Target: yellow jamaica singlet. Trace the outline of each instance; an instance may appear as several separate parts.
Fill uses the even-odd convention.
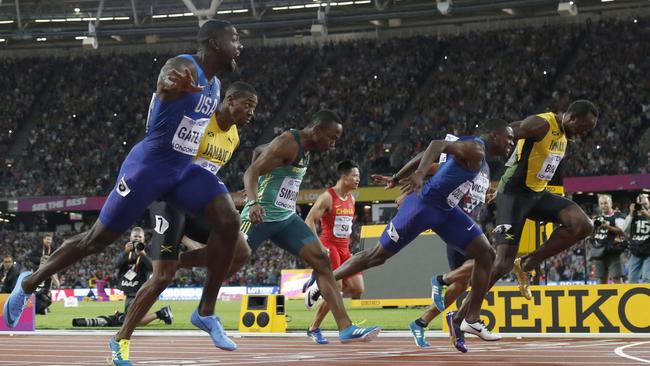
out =
[[[509,167],[501,178],[499,186],[499,192],[506,192],[519,191],[524,188],[537,192],[543,191],[551,180],[565,154],[567,146],[567,138],[562,128],[559,124],[554,113],[545,113],[536,115],[549,123],[549,130],[541,141],[535,141],[532,139],[522,139],[517,142],[516,159],[511,158],[515,162],[509,162]]]
[[[199,150],[196,156],[195,163],[216,175],[221,168],[230,160],[234,152],[237,148],[239,144],[239,138],[237,126],[234,124],[226,131],[221,130],[217,122],[215,115],[213,115],[206,129],[200,144]]]

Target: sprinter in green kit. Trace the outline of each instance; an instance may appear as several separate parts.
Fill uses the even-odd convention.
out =
[[[266,240],[270,240],[280,247],[299,257],[312,267],[317,277],[318,284],[324,298],[330,306],[339,330],[340,342],[345,343],[359,341],[369,341],[375,338],[381,330],[377,326],[363,328],[353,325],[346,311],[330,266],[329,257],[319,240],[295,211],[297,197],[302,180],[307,170],[311,151],[325,151],[334,148],[342,133],[341,120],[335,112],[328,110],[321,110],[312,117],[310,126],[300,130],[292,129],[281,134],[268,144],[257,148],[251,165],[244,174],[244,183],[248,201],[241,215],[242,219],[241,231],[247,236],[247,241],[253,252]]]

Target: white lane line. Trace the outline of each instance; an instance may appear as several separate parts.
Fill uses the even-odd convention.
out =
[[[645,359],[636,357],[635,356],[627,355],[624,351],[627,347],[632,347],[644,344],[650,344],[650,340],[649,342],[641,342],[633,343],[623,346],[619,347],[614,350],[614,353],[619,356],[640,362],[650,364],[650,360]]]

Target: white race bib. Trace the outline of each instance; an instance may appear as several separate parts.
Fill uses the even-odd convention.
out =
[[[181,153],[193,156],[195,156],[198,152],[200,144],[204,131],[210,120],[209,118],[205,118],[194,120],[188,117],[184,116],[179,124],[172,140],[172,145],[173,149]]]
[[[216,175],[222,166],[219,165],[204,158],[198,158],[193,162],[196,164],[200,166],[208,171],[213,174]]]
[[[553,176],[559,165],[564,155],[556,154],[550,154],[546,159],[542,165],[540,170],[537,175],[538,179],[546,181],[550,181],[553,177]]]
[[[353,218],[350,216],[336,216],[334,221],[334,225],[333,232],[335,237],[340,238],[349,238],[352,232],[352,224]]]
[[[447,198],[447,203],[450,207],[454,207],[458,205],[459,202],[463,197],[472,187],[473,183],[471,181],[467,181],[463,183],[453,191],[451,192]]]
[[[298,193],[300,185],[302,180],[294,178],[289,177],[285,177],[279,190],[278,191],[274,204],[277,207],[288,210],[295,211],[295,207]]]
[[[474,200],[480,202],[481,204],[485,203],[486,199],[486,195],[489,188],[490,184],[489,178],[484,175],[479,173],[472,182],[472,186],[470,190],[470,197]]]
[[[459,138],[457,136],[450,134],[446,134],[445,141],[457,141]],[[447,154],[445,153],[441,153],[439,157],[439,164],[446,162],[447,158]]]

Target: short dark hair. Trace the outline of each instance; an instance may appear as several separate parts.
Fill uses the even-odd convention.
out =
[[[503,130],[509,126],[508,122],[504,120],[496,118],[491,118],[482,123],[478,128],[478,132],[481,134],[488,134],[497,131]]]
[[[580,118],[587,117],[590,113],[594,115],[592,116],[598,117],[599,113],[598,109],[594,103],[588,100],[581,99],[583,100],[577,100],[571,103],[567,109],[567,112],[576,117]]]
[[[226,90],[225,95],[226,97],[231,96],[235,98],[240,98],[246,95],[258,95],[258,94],[254,87],[246,82],[240,81],[236,81],[229,86]]]
[[[322,128],[328,128],[332,127],[337,124],[343,124],[341,119],[336,112],[327,109],[323,109],[313,114],[311,121],[312,126],[314,127],[318,126]]]
[[[351,160],[345,160],[337,164],[337,171],[340,176],[346,175],[350,173],[352,169],[357,168],[359,167],[357,163]]]
[[[217,39],[228,28],[234,26],[230,22],[223,20],[210,19],[203,23],[200,28],[197,35],[197,40],[200,47],[207,45],[208,41],[211,39]]]

